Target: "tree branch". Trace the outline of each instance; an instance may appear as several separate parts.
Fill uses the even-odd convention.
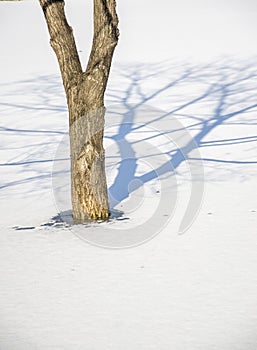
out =
[[[57,57],[61,72],[66,93],[66,95],[71,86],[76,85],[79,78],[82,73],[82,69],[77,50],[72,28],[69,25],[66,18],[64,8],[64,0],[39,0],[41,6],[43,10],[46,20],[50,36],[50,43]]]
[[[103,98],[108,79],[114,50],[118,42],[119,33],[118,26],[118,17],[116,11],[116,0],[94,0],[94,34],[91,52],[85,73],[86,77],[90,80],[90,84],[93,88],[90,89],[89,99],[93,100],[95,98],[99,99]]]

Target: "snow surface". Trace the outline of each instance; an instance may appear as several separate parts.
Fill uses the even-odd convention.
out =
[[[74,229],[51,220],[58,212],[69,209],[68,194],[67,149],[65,145],[68,129],[66,104],[57,64],[50,47],[45,22],[37,1],[0,2],[1,59],[0,186],[1,211],[0,234],[0,350],[122,349],[185,350],[255,350],[257,346],[257,239],[257,181],[257,126],[256,1],[240,1],[155,1],[137,0],[118,2],[121,36],[115,55],[106,97],[107,113],[106,143],[108,184],[116,190],[119,201],[113,205],[125,214],[109,223]],[[129,249],[104,249],[86,242],[103,232],[123,232],[129,228],[133,234],[152,216],[160,226],[160,233],[148,242]],[[92,37],[92,1],[66,0],[67,15],[74,29],[82,61],[85,66]],[[192,179],[189,166],[175,150],[181,134],[173,133],[173,120],[186,127],[187,135],[195,137],[204,163],[204,182],[201,177]],[[193,188],[202,189],[204,184],[204,195],[198,216],[184,235],[177,235]],[[126,157],[133,155],[132,162],[125,166],[128,176],[116,182],[121,158],[114,136],[125,135]],[[112,109],[116,111],[125,108],[129,122],[123,130],[113,123]],[[158,162],[174,167],[173,175],[165,168],[158,178],[151,176]],[[162,200],[168,211],[168,221],[154,211],[157,202]],[[197,157],[191,148],[184,150],[194,165]],[[135,181],[140,179],[142,186],[130,194],[126,187],[139,185]],[[137,161],[136,173],[129,174],[134,165],[133,159]],[[142,107],[136,118],[129,118]],[[166,130],[168,121],[172,130]]]

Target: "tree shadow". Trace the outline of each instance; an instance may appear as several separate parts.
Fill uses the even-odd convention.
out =
[[[59,77],[50,75],[51,76],[39,76],[35,78],[2,84],[0,106],[1,115],[0,130],[0,151],[1,159],[0,163],[1,175],[1,179],[0,188],[2,197],[9,197],[11,188],[15,188],[15,196],[24,195],[32,195],[32,191],[38,192],[43,189],[51,188],[50,180],[52,175],[52,167],[55,151],[60,141],[67,133],[67,109],[64,103],[64,95]]]
[[[129,197],[131,193],[160,176],[164,176],[172,168],[177,175],[183,178],[184,174],[181,167],[186,160],[197,161],[191,154],[197,146],[201,151],[206,172],[205,181],[224,181],[232,174],[243,180],[253,175],[251,166],[257,163],[253,150],[256,146],[257,140],[253,127],[257,125],[257,105],[256,101],[257,85],[257,67],[255,63],[222,60],[203,65],[184,64],[168,61],[157,64],[122,65],[114,70],[106,96],[107,105],[119,105],[124,112],[118,119],[119,125],[114,133],[106,133],[105,138],[115,143],[118,148],[117,158],[107,152],[106,156],[116,168],[116,176],[109,189],[112,207]],[[62,138],[67,135],[68,125],[67,110],[60,78],[55,76],[40,77],[3,86],[6,92],[2,94],[0,106],[4,116],[0,126],[2,153],[4,161],[0,163],[1,170],[6,171],[0,189],[21,186],[23,193],[26,189],[25,184],[29,184],[28,192],[35,188],[49,188],[51,184],[49,179],[59,174],[52,173],[52,163],[64,160],[66,158],[54,159],[55,151]],[[164,154],[166,159],[154,169],[138,174],[138,160],[135,148],[139,141],[155,144],[160,136],[172,140],[179,138],[184,129],[192,135],[192,140],[181,147],[177,147],[171,142],[165,150],[157,149],[160,156]],[[145,106],[154,106],[158,112],[142,122],[137,117],[137,113]],[[177,120],[181,126],[174,129],[172,122],[168,130],[161,127],[166,120]],[[145,132],[146,128],[151,128],[158,124],[159,134]],[[14,167],[16,171],[11,181],[6,174]],[[130,136],[138,134],[142,139],[130,141]],[[147,152],[141,158],[151,159],[152,154]]]
[[[127,88],[122,91],[111,87],[108,92],[108,97],[114,102],[122,105],[125,111],[119,127],[116,133],[109,137],[119,145],[120,160],[117,176],[109,189],[112,205],[114,206],[127,198],[135,189],[166,173],[171,165],[175,172],[182,163],[189,159],[193,161],[200,160],[189,155],[196,148],[202,149],[204,166],[208,167],[210,163],[233,166],[238,165],[243,166],[257,164],[256,156],[253,160],[253,152],[245,153],[240,157],[235,153],[229,157],[217,157],[221,152],[212,151],[212,157],[205,157],[205,148],[215,148],[219,147],[226,151],[236,145],[251,145],[256,148],[257,140],[257,135],[249,135],[249,126],[255,126],[257,122],[256,114],[257,110],[256,94],[257,90],[257,73],[255,64],[220,61],[196,67],[186,65],[174,66],[170,63],[154,65],[149,69],[149,65],[128,66],[124,67],[117,73],[120,77],[119,82],[123,79],[127,81]],[[165,152],[168,160],[156,168],[141,175],[136,175],[138,160],[133,149],[134,143],[128,141],[129,135],[146,127],[159,123],[160,127],[160,135],[166,135],[173,141],[180,129],[163,131],[162,126],[163,119],[172,118],[180,121],[185,124],[185,129],[193,135],[192,139],[184,143],[183,147],[173,147]],[[141,126],[134,126],[137,111],[144,105],[161,103],[163,96],[173,108],[165,108],[166,112],[159,112],[157,117],[144,122]],[[230,134],[232,127],[238,136],[229,138],[215,138],[221,128],[226,128],[225,135]],[[146,137],[143,141],[151,142],[159,136],[155,135],[150,137]],[[167,83],[162,85],[158,83],[159,89],[154,88],[158,82],[164,80],[166,77]],[[130,183],[136,181],[137,185],[128,191]],[[170,72],[176,78],[169,79]],[[240,126],[240,131],[235,128],[235,126]]]

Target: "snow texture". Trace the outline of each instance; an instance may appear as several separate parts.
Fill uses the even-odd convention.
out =
[[[0,350],[78,350],[82,349],[187,350],[255,350],[257,346],[257,254],[257,181],[257,103],[256,24],[257,2],[252,0],[204,1],[143,0],[117,1],[121,35],[115,55],[106,97],[108,127],[105,136],[108,183],[112,198],[113,217],[109,223],[90,224],[78,229],[61,220],[60,212],[70,217],[68,196],[69,176],[67,147],[68,129],[67,107],[56,60],[51,49],[44,19],[37,1],[0,2],[1,63],[0,136],[0,213]],[[92,39],[92,1],[66,0],[68,19],[74,30],[84,67]],[[131,249],[102,249],[94,239],[103,239],[103,232],[122,232],[128,229],[134,234],[152,216],[159,233],[143,244],[143,239]],[[201,190],[204,185],[204,195],[198,214],[187,231],[181,236],[178,232],[194,186]],[[174,140],[179,140],[173,126],[173,120],[182,125],[197,145],[184,149],[182,156]],[[187,160],[198,163],[197,149],[203,161],[204,178],[193,178]],[[119,135],[125,140],[125,160],[117,147]],[[126,122],[123,129],[116,108],[125,110]],[[157,215],[155,209],[160,201],[168,211]]]

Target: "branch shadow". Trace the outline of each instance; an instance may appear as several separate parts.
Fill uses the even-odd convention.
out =
[[[25,80],[1,84],[1,91],[0,110],[1,114],[0,131],[0,150],[1,162],[0,160],[1,181],[0,186],[2,198],[10,196],[10,189],[15,188],[15,196],[24,195],[32,195],[32,191],[38,191],[51,187],[50,181],[52,174],[52,167],[55,151],[59,143],[61,138],[68,134],[67,129],[68,122],[66,117],[67,109],[64,103],[65,98],[59,76],[50,75],[48,76],[40,76]]]
[[[116,167],[116,175],[109,187],[110,200],[112,208],[126,199],[139,188],[162,175],[169,174],[171,167],[181,179],[185,175],[181,169],[186,160],[198,161],[190,155],[196,147],[200,149],[207,174],[204,181],[225,181],[232,175],[245,179],[253,175],[251,166],[257,164],[253,151],[256,149],[257,136],[253,129],[257,124],[257,105],[256,101],[257,85],[257,67],[255,63],[222,60],[203,65],[195,65],[168,61],[156,64],[121,65],[113,70],[113,77],[106,93],[108,104],[121,106],[124,113],[119,117],[120,122],[116,132],[106,133],[104,137],[117,145],[118,151],[116,157],[107,153],[105,158]],[[1,189],[21,186],[23,193],[30,192],[32,188],[39,189],[50,188],[49,179],[57,174],[52,173],[52,163],[69,159],[61,157],[54,160],[55,151],[62,138],[68,135],[68,121],[64,95],[60,78],[56,76],[43,76],[4,86],[0,105],[3,115],[0,127],[0,140],[3,158],[0,164],[2,174],[6,170]],[[184,129],[192,135],[192,141],[180,148],[170,142],[164,151],[161,147],[158,151],[160,156],[165,155],[166,160],[153,169],[138,173],[139,160],[134,149],[140,141],[155,144],[161,136],[174,141]],[[156,115],[140,123],[137,118],[138,111],[147,106],[153,106],[159,111]],[[163,130],[162,125],[165,121],[173,119],[179,121],[181,128]],[[159,125],[159,135],[145,132],[146,128],[151,128],[155,125]],[[141,159],[147,161],[154,155],[146,152]],[[7,173],[11,169],[16,169],[11,181]],[[139,135],[141,139],[137,141],[136,136],[131,142],[131,135]],[[29,185],[27,190],[25,184]]]
[[[170,166],[177,172],[182,163],[189,159],[193,161],[198,159],[190,157],[190,153],[197,147],[205,154],[205,149],[219,147],[227,150],[235,146],[251,145],[256,148],[257,142],[257,135],[248,135],[249,127],[257,125],[257,104],[256,100],[257,90],[257,72],[255,64],[244,62],[230,62],[222,61],[200,66],[182,65],[178,67],[169,63],[153,65],[150,70],[148,65],[128,66],[124,67],[117,73],[122,79],[127,80],[127,88],[119,91],[118,87],[109,89],[107,97],[114,103],[121,104],[125,111],[119,129],[110,138],[118,144],[121,159],[116,177],[109,189],[111,206],[114,207],[129,197],[132,192],[141,186],[148,183],[157,177],[168,172]],[[176,138],[175,134],[182,130],[171,130],[163,132],[161,125],[165,118],[174,118],[185,124],[185,129],[193,135],[192,139],[181,148],[174,147],[165,153],[169,159],[157,168],[137,176],[138,160],[133,149],[133,143],[128,141],[130,134],[159,122],[161,136],[168,136],[171,140]],[[167,111],[159,114],[156,118],[143,122],[141,126],[134,126],[137,112],[143,105],[155,104],[164,100],[169,101],[168,105],[174,105]],[[213,150],[211,157],[201,156],[206,167],[211,163],[234,166],[238,165],[243,166],[257,164],[257,158],[244,160],[248,156],[252,157],[253,153],[243,155],[243,159],[237,159],[238,155],[234,154],[229,158],[225,155],[224,159],[218,157],[220,153]],[[234,129],[238,137],[216,139],[215,135],[226,126],[226,135],[231,133]],[[159,88],[155,89],[155,83],[166,79],[167,83],[162,85],[158,84]],[[144,141],[152,142],[156,136],[145,137]],[[136,181],[137,185],[129,189],[129,185]],[[240,131],[235,129],[235,125],[240,125]],[[173,79],[169,79],[170,74],[176,75]],[[217,157],[212,157],[217,152]]]

